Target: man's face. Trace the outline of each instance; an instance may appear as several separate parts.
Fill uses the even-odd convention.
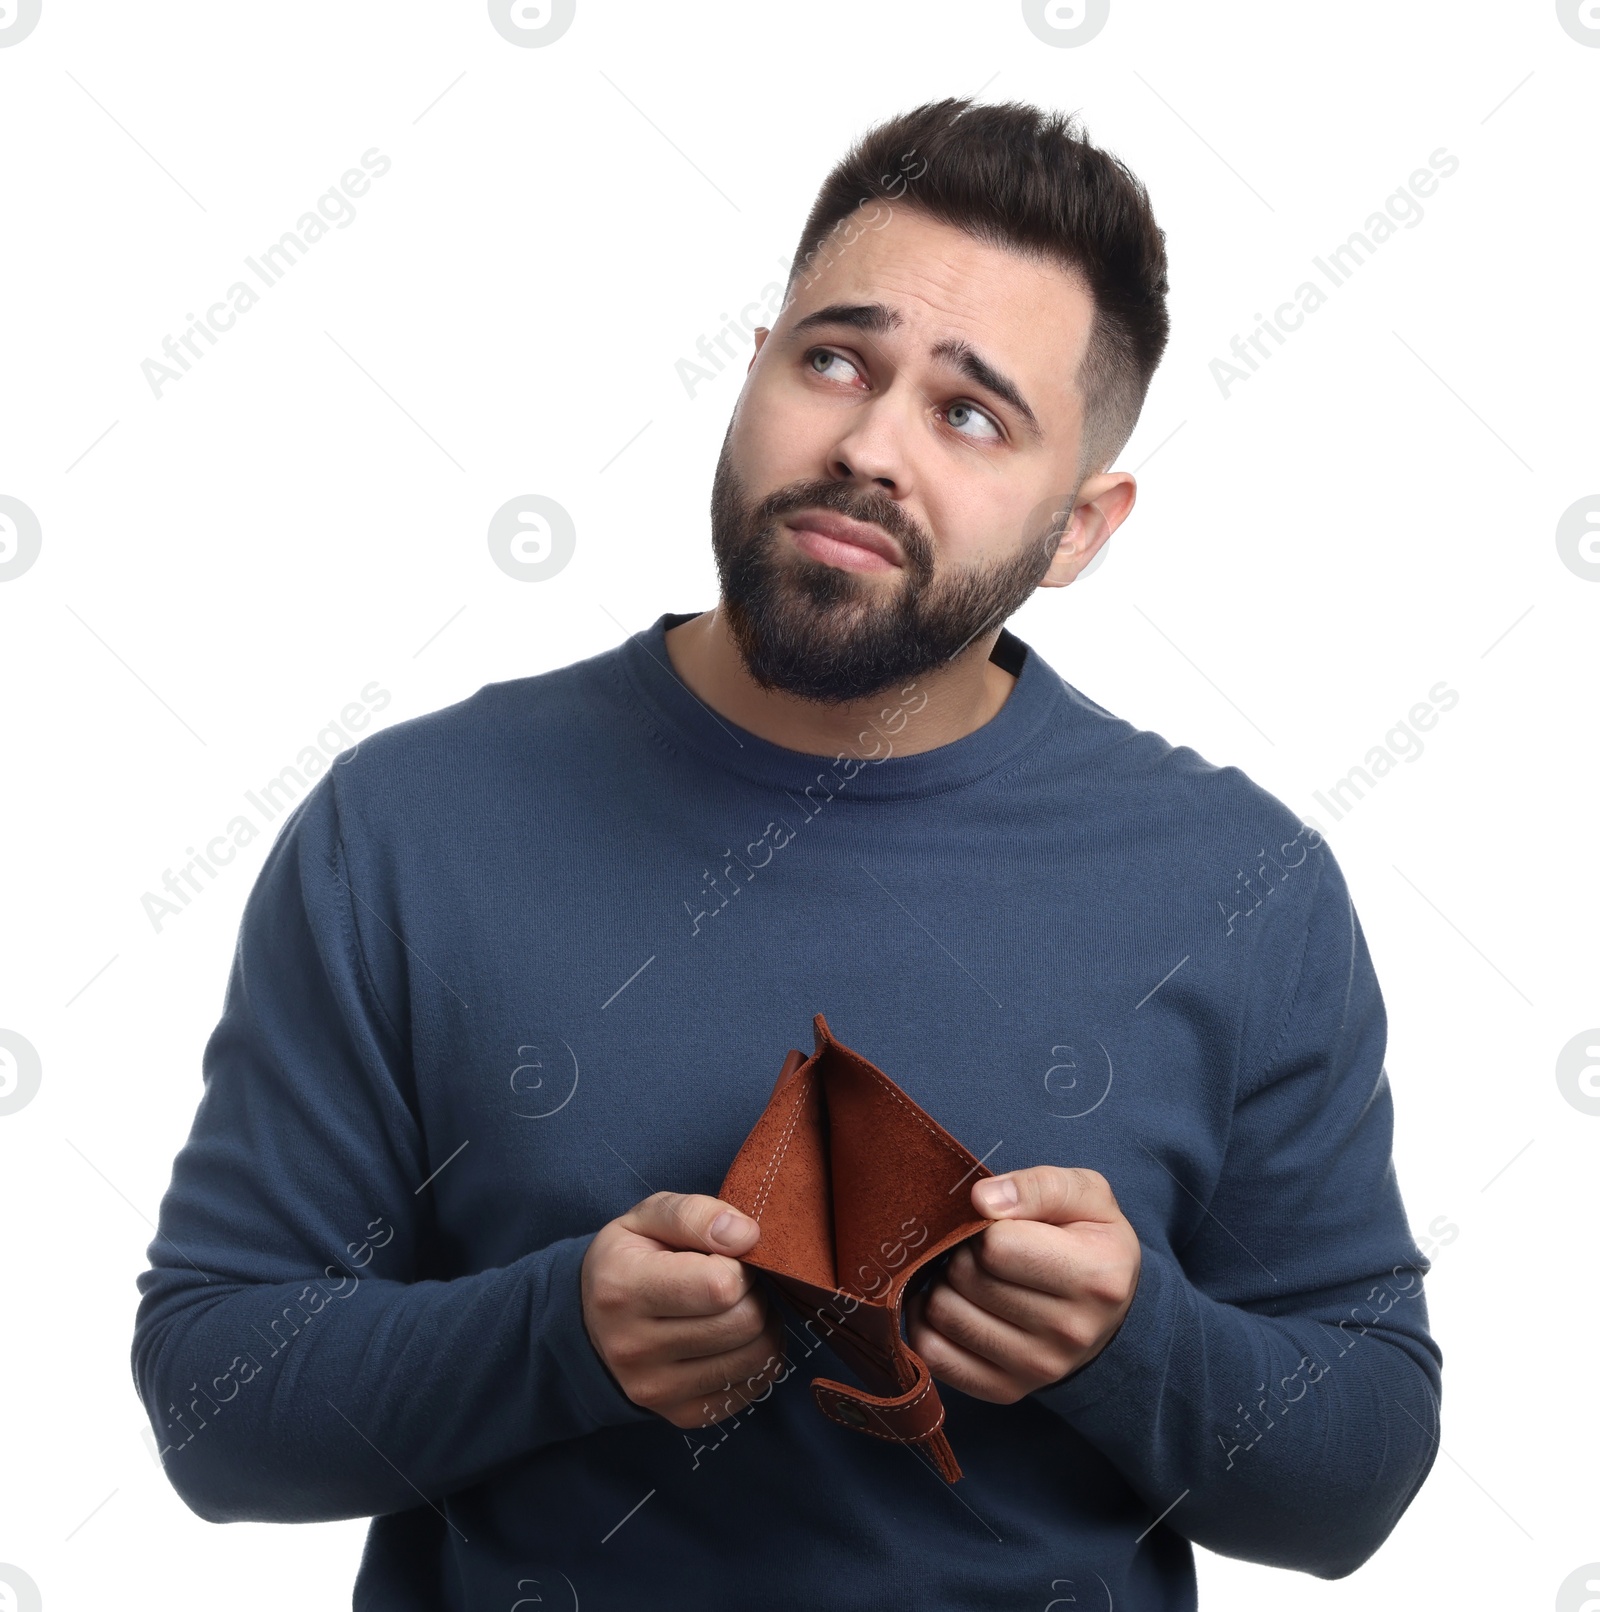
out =
[[[863,699],[936,669],[1014,612],[1041,582],[1064,583],[1090,558],[1055,555],[1074,500],[1082,411],[1074,380],[1089,338],[1093,302],[1081,280],[1060,267],[1034,262],[901,205],[860,209],[848,230],[830,237],[833,262],[802,275],[770,334],[758,333],[755,356],[719,458],[713,487],[712,534],[726,619],[756,683],[826,704]]]

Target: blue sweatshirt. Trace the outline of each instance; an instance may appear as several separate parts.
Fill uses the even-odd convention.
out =
[[[1320,836],[1245,776],[1111,716],[1005,631],[992,657],[1017,678],[998,715],[956,743],[901,756],[895,743],[925,696],[915,683],[888,695],[858,743],[835,759],[779,748],[707,709],[671,670],[663,633],[691,616],[667,614],[614,649],[371,735],[336,761],[286,819],[248,901],[191,1134],[178,1156],[141,1287],[132,1365],[170,1480],[191,1509],[211,1521],[372,1518],[355,1608],[963,1609],[1072,1605],[1152,1612],[1196,1606],[1192,1546],[1333,1579],[1354,1571],[1383,1543],[1427,1474],[1437,1446],[1440,1364],[1392,1160],[1384,1004],[1344,878]],[[1045,1163],[1100,1171],[1141,1239],[1142,1271],[1127,1319],[1098,1357],[1060,1382],[1004,1406],[941,1387],[963,1480],[947,1486],[918,1450],[856,1435],[819,1414],[809,1379],[854,1376],[823,1342],[792,1329],[787,1379],[764,1400],[712,1428],[687,1433],[627,1399],[594,1349],[581,1318],[580,1263],[596,1230],[657,1188],[714,1195],[793,1046],[809,1054],[817,1011],[839,1039],[873,1061],[995,1172]]]

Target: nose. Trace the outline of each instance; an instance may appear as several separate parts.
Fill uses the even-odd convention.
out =
[[[849,425],[833,446],[829,456],[828,473],[837,480],[853,481],[862,486],[875,486],[896,500],[903,500],[911,491],[911,477],[905,442],[906,425],[900,400],[887,393],[853,413]]]

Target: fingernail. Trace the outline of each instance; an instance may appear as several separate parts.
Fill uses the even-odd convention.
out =
[[[1000,1178],[979,1184],[977,1191],[982,1206],[991,1210],[998,1210],[1015,1205],[1019,1200],[1018,1190],[1014,1180],[1007,1178]]]
[[[743,1234],[747,1218],[733,1211],[723,1211],[711,1222],[710,1234],[716,1240],[728,1243],[738,1240]]]

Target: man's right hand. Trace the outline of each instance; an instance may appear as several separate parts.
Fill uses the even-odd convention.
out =
[[[586,1253],[581,1278],[583,1318],[592,1344],[629,1399],[685,1429],[711,1425],[763,1397],[783,1374],[784,1333],[780,1318],[771,1313],[754,1274],[739,1261],[759,1240],[759,1224],[720,1199],[661,1191],[600,1228]]]

